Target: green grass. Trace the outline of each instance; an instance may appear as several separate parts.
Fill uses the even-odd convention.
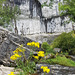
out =
[[[75,62],[70,59],[66,58],[65,56],[61,57],[62,56],[57,56],[57,57],[53,59],[49,59],[43,60],[41,61],[43,62],[51,64],[57,64],[65,66],[70,66],[75,67]]]

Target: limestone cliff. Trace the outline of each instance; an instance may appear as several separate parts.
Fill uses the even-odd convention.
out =
[[[59,16],[58,3],[61,1],[60,0],[56,0],[58,1],[54,0],[54,1],[52,9],[46,6],[43,6],[43,9],[41,6],[44,2],[48,1],[47,4],[49,4],[49,0],[10,0],[10,2],[14,1],[14,3],[20,7],[21,11],[21,15],[19,17],[18,15],[17,22],[17,26],[19,34],[25,34],[23,35],[28,34],[35,34],[39,33],[37,34],[42,33],[46,33],[61,32],[68,32],[72,30],[72,24],[71,23],[67,24],[66,25],[64,21],[68,20],[67,19],[66,16],[63,20],[63,18]],[[64,1],[62,0],[61,0],[62,3]]]

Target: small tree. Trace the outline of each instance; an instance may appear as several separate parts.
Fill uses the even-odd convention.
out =
[[[65,15],[69,17],[69,21],[72,21],[72,26],[75,34],[74,25],[73,25],[75,21],[75,0],[63,0],[63,3],[60,2],[59,5],[59,11],[61,16],[65,16]]]
[[[3,25],[7,23],[9,26],[10,21],[13,20],[14,20],[15,26],[15,33],[19,34],[18,33],[18,32],[16,24],[16,19],[17,17],[20,13],[20,11],[17,5],[14,4],[14,2],[13,2],[13,6],[11,6],[11,2],[10,4],[8,0],[0,0],[0,25]]]

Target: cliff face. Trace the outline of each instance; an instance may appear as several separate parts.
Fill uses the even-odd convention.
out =
[[[32,34],[41,33],[45,33],[49,32],[47,33],[58,32],[63,32],[67,31],[68,32],[72,30],[72,24],[71,23],[66,25],[65,24],[64,22],[66,19],[66,17],[63,21],[62,18],[57,15],[59,15],[58,6],[58,2],[61,0],[56,0],[58,1],[54,0],[54,1],[52,9],[46,6],[45,5],[42,9],[41,5],[45,2],[48,1],[47,4],[49,4],[49,0],[42,0],[44,1],[40,0],[11,0],[10,2],[14,1],[14,3],[18,5],[20,7],[21,11],[21,15],[19,17],[18,15],[17,22],[18,33],[21,34]],[[60,1],[62,2],[63,0]],[[62,25],[63,23],[64,25]]]

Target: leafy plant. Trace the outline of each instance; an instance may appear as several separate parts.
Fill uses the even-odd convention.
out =
[[[63,17],[67,16],[68,17],[67,21],[70,22],[72,22],[72,28],[74,32],[75,35],[74,25],[75,19],[75,0],[63,0],[63,2],[61,2],[57,5],[59,5],[59,10],[60,16],[64,16]]]
[[[24,50],[23,45],[22,45],[19,47],[14,51],[13,50],[14,55],[13,55],[9,58],[14,61],[16,61],[17,68],[21,69],[20,75],[26,75],[34,73],[36,69],[35,64],[35,62],[30,60],[32,59],[31,58],[33,57],[26,59],[25,54],[25,48]]]
[[[32,54],[34,53],[30,53],[30,57],[29,55],[28,59],[26,58],[25,53],[25,48],[24,50],[23,45],[22,45],[19,47],[14,51],[13,50],[14,55],[11,56],[10,59],[16,62],[17,68],[21,69],[20,74],[21,75],[30,75],[36,72],[36,61],[37,63],[40,59],[39,58],[41,57],[41,60],[44,56],[44,51],[41,51],[37,52],[37,56],[35,55]],[[33,42],[29,43],[28,41],[27,45],[29,46],[38,47],[39,48],[40,47],[38,41],[37,43]],[[34,60],[33,62],[32,58],[33,56]],[[47,71],[48,73],[50,72],[48,71]]]
[[[73,38],[72,33],[73,32],[65,33],[66,32],[63,33],[54,40],[52,44],[55,49],[55,47],[58,48],[62,48],[60,49],[64,52],[66,52],[66,50],[69,51],[69,49],[74,48],[75,48],[75,38]]]
[[[13,20],[15,24],[15,34],[17,31],[16,20],[17,16],[21,14],[21,12],[18,6],[13,3],[14,5],[13,6],[9,5],[9,4],[8,0],[0,0],[0,25],[3,26],[7,26],[4,24],[8,24],[9,26],[9,23]]]
[[[47,54],[48,53],[53,53],[54,52],[51,44],[50,46],[47,42],[43,42],[41,48],[45,50]]]
[[[75,0],[63,0],[63,3],[61,3],[60,1],[59,6],[60,15],[65,15],[69,16],[70,20],[71,20],[75,22]]]
[[[43,42],[41,47],[45,50],[49,49],[50,47],[50,46],[47,42]]]

